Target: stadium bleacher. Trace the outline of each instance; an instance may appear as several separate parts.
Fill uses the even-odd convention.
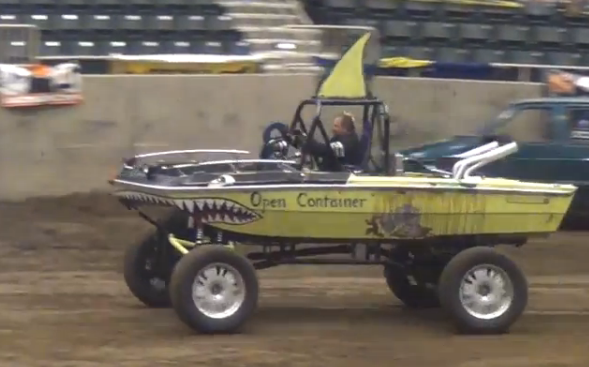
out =
[[[485,63],[544,64],[570,66],[586,66],[589,62],[589,17],[578,5],[575,12],[570,11],[570,4],[554,0],[534,0],[510,1],[488,0],[302,0],[307,14],[314,24],[357,25],[376,27],[380,31],[383,57],[403,57],[449,63]],[[253,51],[220,0],[0,0],[0,24],[35,24],[41,31],[40,56],[104,56],[115,53],[135,55],[156,54],[189,54],[248,55]],[[280,0],[257,0],[261,5],[280,4]],[[240,0],[245,4],[253,0]]]
[[[589,60],[589,16],[581,11],[569,12],[569,3],[540,0],[527,0],[520,3],[503,1],[423,1],[369,0],[306,0],[305,5],[307,13],[315,23],[329,24],[373,26],[380,31],[384,57],[403,57],[461,63],[465,62],[571,65],[587,65]]]
[[[211,0],[22,0],[0,0],[0,24],[35,24],[41,31],[40,56],[75,55],[102,56],[113,53],[134,54],[173,54],[177,53],[196,54],[223,54],[244,55],[250,52],[248,44],[243,42],[242,35],[233,27],[232,18],[226,15],[223,7]]]

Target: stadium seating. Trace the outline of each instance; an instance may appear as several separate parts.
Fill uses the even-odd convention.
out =
[[[41,55],[106,55],[112,53],[137,54],[154,53],[241,54],[249,54],[248,45],[242,39],[242,35],[233,28],[232,19],[224,13],[224,9],[212,0],[0,0],[0,24],[34,24],[42,30]]]
[[[450,62],[482,62],[540,64],[585,65],[589,62],[589,16],[581,12],[570,14],[564,9],[565,3],[529,0],[513,7],[503,7],[492,1],[467,2],[451,1],[349,0],[305,0],[305,9],[315,23],[372,26],[379,30],[383,47],[384,57],[395,57],[399,56]]]

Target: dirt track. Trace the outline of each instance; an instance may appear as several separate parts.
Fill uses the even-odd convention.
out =
[[[171,310],[147,310],[128,293],[120,275],[121,254],[125,244],[138,239],[151,228],[122,208],[112,199],[97,194],[50,200],[37,200],[16,204],[0,204],[1,227],[0,240],[0,366],[81,367],[108,366],[307,366],[370,366],[505,367],[589,366],[589,250],[583,233],[557,234],[549,241],[536,242],[512,253],[528,273],[531,286],[531,298],[528,312],[508,335],[496,337],[455,336],[439,311],[416,312],[404,310],[389,293],[380,276],[380,269],[287,267],[261,272],[262,298],[258,313],[242,335],[212,337],[195,335],[179,322]]]

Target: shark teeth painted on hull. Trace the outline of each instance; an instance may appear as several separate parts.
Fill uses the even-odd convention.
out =
[[[124,200],[132,202],[136,202],[148,205],[156,205],[175,206],[181,210],[188,212],[196,216],[200,217],[203,223],[219,223],[236,225],[252,223],[262,218],[261,216],[248,208],[232,200],[221,198],[174,199],[170,199],[148,194],[133,192],[118,192],[114,194]]]

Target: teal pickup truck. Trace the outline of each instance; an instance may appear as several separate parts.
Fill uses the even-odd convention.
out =
[[[516,141],[519,146],[519,151],[501,160],[483,167],[477,174],[492,177],[500,177],[539,182],[570,183],[578,186],[579,190],[564,222],[564,227],[572,226],[577,227],[584,222],[584,218],[588,219],[585,227],[589,227],[589,97],[554,97],[522,100],[512,103],[495,118],[484,126],[475,136],[456,136],[445,140],[410,148],[399,152],[407,158],[407,170],[422,171],[432,167],[450,171],[452,166],[458,159],[458,155],[493,141]]]

